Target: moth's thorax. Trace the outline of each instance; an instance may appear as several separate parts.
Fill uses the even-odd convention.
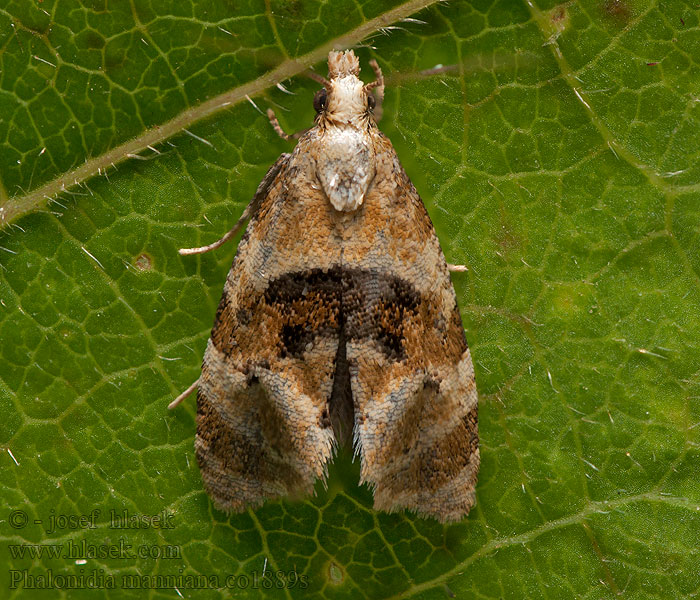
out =
[[[351,125],[331,125],[326,127],[318,138],[319,148],[316,160],[316,173],[326,195],[335,209],[344,212],[353,211],[361,206],[368,188],[375,174],[375,160],[372,139],[367,129],[359,129]]]

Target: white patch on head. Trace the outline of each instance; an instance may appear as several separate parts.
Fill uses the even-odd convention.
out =
[[[329,94],[327,111],[326,116],[329,121],[339,123],[355,123],[359,125],[359,121],[365,120],[367,111],[367,98],[366,94],[363,90],[364,84],[360,79],[353,75],[349,75],[344,77],[331,80]]]

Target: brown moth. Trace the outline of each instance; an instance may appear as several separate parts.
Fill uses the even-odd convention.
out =
[[[476,390],[473,367],[449,273],[464,268],[447,266],[428,213],[389,141],[378,129],[373,111],[383,96],[383,76],[373,60],[377,81],[365,85],[359,78],[359,61],[352,50],[328,54],[329,78],[314,77],[324,85],[314,98],[315,126],[302,134],[292,154],[283,154],[267,173],[237,225],[218,242],[202,248],[180,250],[185,255],[217,248],[250,219],[229,273],[204,357],[201,376],[171,407],[198,386],[196,452],[205,488],[219,510],[241,511],[270,499],[311,493],[316,479],[324,477],[336,446],[351,441],[361,460],[361,480],[373,488],[375,509],[390,511],[408,509],[444,522],[462,519],[473,505],[479,461]],[[277,132],[286,137],[272,112],[269,117]]]

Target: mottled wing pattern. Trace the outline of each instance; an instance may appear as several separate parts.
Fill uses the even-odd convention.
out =
[[[355,211],[343,212],[335,210],[318,184],[313,155],[307,145],[318,141],[313,130],[303,137],[291,157],[282,157],[262,184],[264,188],[228,276],[205,355],[199,384],[196,453],[206,488],[218,508],[237,511],[280,496],[299,496],[311,492],[316,479],[324,475],[335,442],[353,438],[362,461],[361,477],[374,488],[375,508],[390,511],[406,508],[442,521],[460,519],[472,506],[479,462],[476,391],[473,368],[447,266],[427,212],[386,137],[376,132],[374,143],[376,173],[363,204]]]
[[[197,401],[198,412],[195,448],[205,487],[219,509],[238,511],[278,496],[297,496],[311,492],[316,479],[324,474],[334,441],[328,410],[338,344],[340,320],[340,292],[322,274],[340,264],[341,245],[333,226],[332,207],[323,193],[310,186],[308,165],[296,153],[282,158],[285,163],[271,182],[245,232],[228,276],[203,361]],[[309,227],[314,227],[314,236],[307,235]]]
[[[354,403],[355,442],[362,459],[361,478],[374,488],[375,508],[390,511],[406,508],[443,521],[461,519],[474,503],[474,491],[479,464],[477,420],[477,397],[473,368],[447,266],[430,219],[416,191],[404,171],[389,140],[382,135],[375,144],[377,173],[364,203],[344,230],[342,266],[349,280],[343,298],[344,332],[347,341],[346,352]]]

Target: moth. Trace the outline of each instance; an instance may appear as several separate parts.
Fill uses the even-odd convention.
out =
[[[220,240],[206,247],[180,250],[181,254],[201,253],[222,245],[250,219],[228,275],[203,360],[201,377],[171,404],[172,408],[197,387],[196,453],[205,488],[218,509],[237,512],[275,498],[310,494],[317,479],[326,477],[328,464],[339,444],[352,444],[361,461],[361,482],[371,485],[376,510],[393,511],[407,509],[443,522],[463,519],[474,503],[479,462],[477,396],[473,368],[449,271],[464,269],[447,265],[427,211],[388,139],[376,124],[385,82],[376,61],[371,62],[377,80],[366,85],[359,79],[360,61],[350,50],[328,54],[328,78],[313,76],[323,87],[314,95],[315,125],[301,134],[293,152],[282,154],[265,176],[237,224]],[[268,111],[272,125],[287,140],[273,113]]]

